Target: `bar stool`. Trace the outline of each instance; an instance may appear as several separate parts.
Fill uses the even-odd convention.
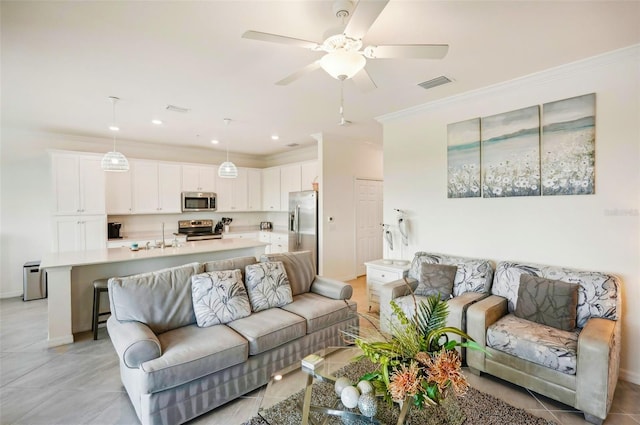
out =
[[[108,279],[98,279],[93,282],[94,289],[93,300],[93,319],[92,323],[93,337],[94,341],[98,339],[98,328],[99,324],[106,323],[107,319],[101,319],[101,316],[106,316],[110,315],[110,311],[106,312],[100,312],[100,304],[101,294],[104,292],[108,292]]]

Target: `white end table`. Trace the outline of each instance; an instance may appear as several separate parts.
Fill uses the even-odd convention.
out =
[[[379,306],[379,288],[386,284],[406,277],[410,268],[410,262],[403,260],[380,260],[365,262],[367,277],[367,295],[370,311],[373,303]]]

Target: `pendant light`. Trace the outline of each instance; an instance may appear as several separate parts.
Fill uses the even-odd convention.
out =
[[[218,176],[222,178],[237,178],[238,174],[237,168],[235,164],[229,161],[229,143],[227,139],[226,145],[227,157],[226,161],[221,164],[218,169]],[[224,121],[227,127],[232,120],[228,118],[225,118]]]
[[[115,117],[115,105],[119,98],[111,96],[108,98],[112,101],[113,117],[112,125],[109,127],[114,131],[113,138],[113,151],[107,152],[102,159],[101,166],[104,171],[115,172],[123,172],[129,170],[129,164],[127,158],[121,153],[116,151],[116,137],[115,133],[118,129]]]

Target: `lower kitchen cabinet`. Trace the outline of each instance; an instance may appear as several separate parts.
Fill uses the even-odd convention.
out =
[[[99,215],[95,216],[64,216],[54,217],[53,230],[53,245],[52,250],[55,252],[65,252],[104,249],[107,245],[107,220],[105,215]]]
[[[265,254],[271,254],[284,252],[288,252],[288,234],[286,233],[264,232],[260,232],[258,239],[262,242],[269,243],[265,248]]]
[[[369,310],[371,310],[372,305],[380,305],[379,297],[380,287],[407,276],[408,271],[410,267],[410,263],[401,265],[395,264],[390,260],[377,260],[365,263],[366,269],[366,277],[367,295]]]
[[[257,240],[258,238],[258,233],[254,232],[248,232],[246,233],[223,233],[222,236],[223,239],[232,239],[241,238],[246,239]]]

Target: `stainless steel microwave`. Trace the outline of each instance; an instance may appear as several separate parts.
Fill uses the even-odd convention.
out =
[[[182,192],[181,200],[182,210],[183,212],[212,211],[216,211],[217,207],[216,193],[210,192]]]

